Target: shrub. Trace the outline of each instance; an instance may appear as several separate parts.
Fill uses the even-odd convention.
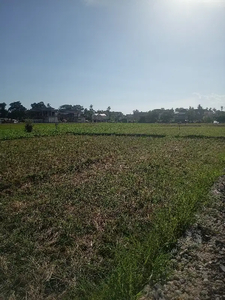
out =
[[[32,132],[33,129],[33,125],[31,120],[26,120],[25,123],[25,131],[28,132]]]

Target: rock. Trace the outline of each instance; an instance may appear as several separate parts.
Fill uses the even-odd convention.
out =
[[[175,290],[176,295],[179,296],[183,293],[179,290]]]
[[[207,296],[208,295],[208,291],[206,290],[202,290],[200,293],[201,296]]]
[[[183,278],[181,278],[180,281],[181,284],[183,284],[187,281]]]
[[[174,275],[173,278],[173,280],[178,281],[180,280],[180,277],[178,275]]]
[[[220,264],[220,268],[224,273],[225,271],[225,266],[222,264]]]

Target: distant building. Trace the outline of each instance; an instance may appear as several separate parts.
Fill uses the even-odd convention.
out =
[[[78,115],[77,111],[68,110],[64,109],[66,110],[59,110],[58,115],[59,120],[65,122],[77,122],[79,117],[79,113]]]
[[[70,106],[68,105],[64,105],[64,107],[61,107],[58,111],[58,119],[63,122],[85,122],[85,119],[83,114],[82,107],[78,105],[73,107],[66,108],[65,106]]]
[[[102,113],[95,113],[97,114],[93,114],[92,117],[92,121],[97,122],[106,122],[110,119],[109,118],[106,114]]]
[[[51,107],[48,107],[44,108],[33,108],[28,111],[28,116],[32,119],[34,123],[54,123],[58,122],[58,120],[57,113],[55,109]]]
[[[181,123],[185,123],[187,120],[187,113],[185,112],[175,112],[174,115],[174,121],[178,123],[181,122]]]

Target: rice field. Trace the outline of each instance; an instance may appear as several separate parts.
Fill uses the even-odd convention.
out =
[[[152,281],[167,275],[170,251],[175,244],[177,239],[194,219],[195,212],[207,201],[209,190],[215,180],[224,173],[225,159],[225,130],[223,126],[208,126],[137,124],[59,124],[57,129],[54,125],[35,123],[33,133],[25,133],[23,124],[0,125],[0,298],[9,299],[138,299],[139,293],[147,282]]]
[[[203,137],[225,137],[225,128],[224,124],[199,124],[195,123],[191,124],[151,124],[129,123],[60,123],[56,126],[55,124],[34,124],[33,130],[31,133],[27,133],[24,129],[24,123],[18,124],[0,124],[0,140],[16,139],[23,138],[60,135],[65,134],[88,135],[122,135],[132,136],[136,135],[154,137],[164,137],[168,136],[173,137]]]

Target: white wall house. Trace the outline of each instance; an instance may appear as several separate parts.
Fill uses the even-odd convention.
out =
[[[107,115],[103,113],[98,114],[97,112],[97,114],[93,114],[92,117],[92,121],[97,122],[107,122],[109,119]]]

